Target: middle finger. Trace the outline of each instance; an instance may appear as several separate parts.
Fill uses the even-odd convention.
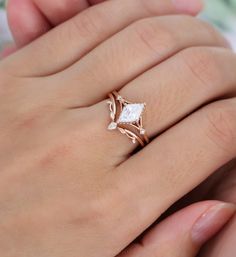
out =
[[[210,26],[204,22],[187,16],[165,16],[167,17],[148,18],[135,23],[106,41],[77,63],[63,72],[58,74],[53,77],[56,81],[60,80],[59,91],[68,96],[68,100],[63,102],[69,107],[78,106],[86,106],[91,105],[105,98],[109,92],[119,89],[133,79],[147,70],[163,61],[174,54],[186,48],[194,46],[226,46],[227,44],[224,38]],[[50,84],[55,84],[58,91],[58,83],[52,83],[50,80]],[[68,81],[70,86],[68,88]]]

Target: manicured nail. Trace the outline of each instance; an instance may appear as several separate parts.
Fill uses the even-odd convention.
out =
[[[195,223],[192,229],[192,238],[195,243],[199,244],[203,244],[207,241],[223,228],[223,227],[232,217],[235,213],[236,209],[236,207],[234,204],[224,203],[219,203],[209,208]]]
[[[179,12],[186,12],[191,14],[195,14],[199,12],[203,9],[203,1],[201,0],[172,0],[173,3],[176,8]]]

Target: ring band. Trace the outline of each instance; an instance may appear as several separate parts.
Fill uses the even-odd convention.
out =
[[[145,103],[132,103],[124,99],[124,98],[115,91],[109,94],[110,101],[108,101],[110,113],[111,122],[108,127],[108,130],[119,130],[123,134],[130,138],[134,144],[137,142],[143,147],[149,143],[149,139],[146,134],[146,131],[143,126],[143,119],[142,115],[144,112],[146,105]]]

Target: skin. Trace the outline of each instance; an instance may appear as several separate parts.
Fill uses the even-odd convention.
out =
[[[236,197],[235,184],[236,178],[235,174],[236,170],[236,161],[233,160],[217,171],[199,186],[189,194],[179,201],[174,206],[168,213],[172,213],[177,210],[189,205],[194,202],[196,202],[205,199],[215,199],[232,203],[236,203]],[[234,245],[236,220],[234,217],[230,222],[217,236],[203,247],[199,253],[198,257],[220,257],[222,256],[231,257],[235,250],[235,243]]]
[[[218,199],[224,201],[229,201],[236,204],[236,192],[235,187],[236,175],[235,177],[236,171],[236,161],[234,160],[228,164],[219,171],[218,177],[213,184],[204,199]],[[204,247],[198,256],[201,257],[219,257],[223,255],[226,257],[231,257],[235,250],[235,235],[236,219],[234,218],[224,229],[217,237]]]
[[[17,47],[21,47],[27,44],[39,36],[43,34],[49,30],[53,27],[71,18],[80,12],[92,5],[102,2],[98,0],[92,0],[89,2],[86,0],[69,0],[59,0],[55,1],[37,0],[34,1],[30,0],[9,0],[7,4],[9,22]],[[19,13],[19,7],[21,11]]]
[[[2,56],[6,56],[14,52],[18,49],[31,42],[48,31],[54,27],[71,18],[80,12],[93,5],[98,4],[105,0],[89,0],[91,1],[83,0],[58,0],[54,1],[38,0],[7,0],[7,9],[9,25],[10,28],[15,41],[15,46],[9,47],[2,52]],[[194,15],[198,13],[202,9],[203,3],[199,0],[174,0],[172,4],[175,4],[175,10],[169,9],[169,13],[178,11],[179,12]],[[21,10],[19,13],[19,9]]]
[[[54,27],[58,25],[71,18],[80,12],[93,5],[104,1],[102,0],[90,0],[89,2],[86,0],[59,0],[55,1],[35,0],[6,0],[6,5],[8,17],[8,21],[15,43],[14,45],[6,47],[1,53],[1,57],[5,57],[13,53],[22,47],[28,44]]]
[[[111,16],[115,21],[109,24],[109,29],[100,31],[100,26],[83,23],[90,17],[97,19],[93,24],[107,24],[105,14],[118,10],[116,4],[121,1],[106,2],[77,16],[2,62],[0,68],[3,99],[1,103],[2,134],[1,143],[2,150],[1,165],[3,169],[1,181],[1,201],[5,208],[1,219],[4,226],[1,242],[4,246],[2,256],[12,256],[7,244],[14,245],[17,253],[23,252],[25,256],[35,256],[39,248],[42,256],[46,256],[52,248],[54,252],[49,256],[62,256],[70,250],[78,252],[82,256],[115,256],[148,227],[174,202],[235,156],[234,136],[235,126],[234,73],[235,57],[219,34],[206,24],[186,16],[153,17],[153,10],[158,16],[160,9],[156,1],[150,2],[151,13],[135,8],[120,22],[118,13]],[[121,94],[132,101],[144,101],[150,104],[145,120],[149,136],[154,139],[149,146],[131,157],[134,147],[123,135],[106,131],[106,126],[109,122],[107,107],[104,97],[113,89],[121,89]],[[195,31],[185,35],[174,28],[182,27],[187,31]],[[71,47],[63,48],[57,43],[59,39]],[[178,151],[172,147],[173,143],[179,146]],[[135,2],[124,2],[122,7]],[[170,69],[173,73],[172,77],[168,76]],[[155,108],[159,101],[158,112]],[[86,33],[97,37],[88,37]],[[166,131],[157,138],[162,131]],[[134,52],[140,55],[134,56]]]

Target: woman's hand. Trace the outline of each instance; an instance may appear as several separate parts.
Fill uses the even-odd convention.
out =
[[[195,204],[184,209],[173,215],[154,227],[137,241],[132,244],[120,254],[116,257],[148,257],[146,256],[161,257],[165,256],[168,257],[194,257],[197,253],[203,243],[205,242],[219,230],[226,221],[232,214],[235,207],[232,205],[219,202],[210,201]]]
[[[235,238],[236,234],[235,230],[236,226],[236,218],[234,218],[224,229],[223,231],[208,244],[203,249],[198,256],[201,257],[219,257],[223,256],[226,257],[230,257],[234,256],[236,247],[235,246]]]
[[[13,255],[34,256],[40,252],[42,256],[73,256],[75,252],[87,257],[112,257],[116,255],[145,230],[172,204],[216,170],[235,156],[236,102],[234,98],[236,77],[234,70],[236,56],[228,49],[225,40],[210,26],[196,19],[184,16],[152,17],[160,12],[160,5],[156,0],[139,2],[135,0],[115,0],[104,3],[84,12],[53,30],[33,43],[0,63],[1,84],[0,89],[1,98],[0,107],[0,162],[2,169],[0,181],[1,227],[1,256]],[[135,146],[124,135],[106,130],[110,120],[106,100],[107,94],[114,90],[120,90],[120,94],[132,101],[147,102],[147,109],[144,121],[148,134],[153,140],[151,144],[134,155]]]
[[[215,182],[210,188],[209,186],[209,191],[206,198],[217,199],[234,203],[236,203],[236,190],[235,186],[236,180],[236,161],[234,160],[220,170],[217,175]],[[220,257],[222,256],[227,257],[231,257],[235,251],[235,239],[236,233],[235,234],[236,221],[235,217],[224,229],[222,233],[216,237],[208,244],[204,247],[199,256],[204,257]]]
[[[2,55],[6,56],[21,47],[29,43],[53,28],[76,15],[90,6],[96,4],[103,2],[104,0],[56,0],[52,1],[38,0],[8,0],[7,10],[9,25],[15,40],[16,46],[5,49]],[[202,2],[199,0],[174,0],[172,4],[165,4],[165,0],[158,0],[160,3],[159,15],[179,13],[183,13],[195,15],[202,9]]]
[[[12,33],[16,42],[17,47],[21,47],[29,43],[49,30],[67,20],[71,18],[77,14],[90,6],[105,1],[103,0],[62,0],[55,0],[51,1],[43,0],[7,0],[7,7],[9,23]]]

